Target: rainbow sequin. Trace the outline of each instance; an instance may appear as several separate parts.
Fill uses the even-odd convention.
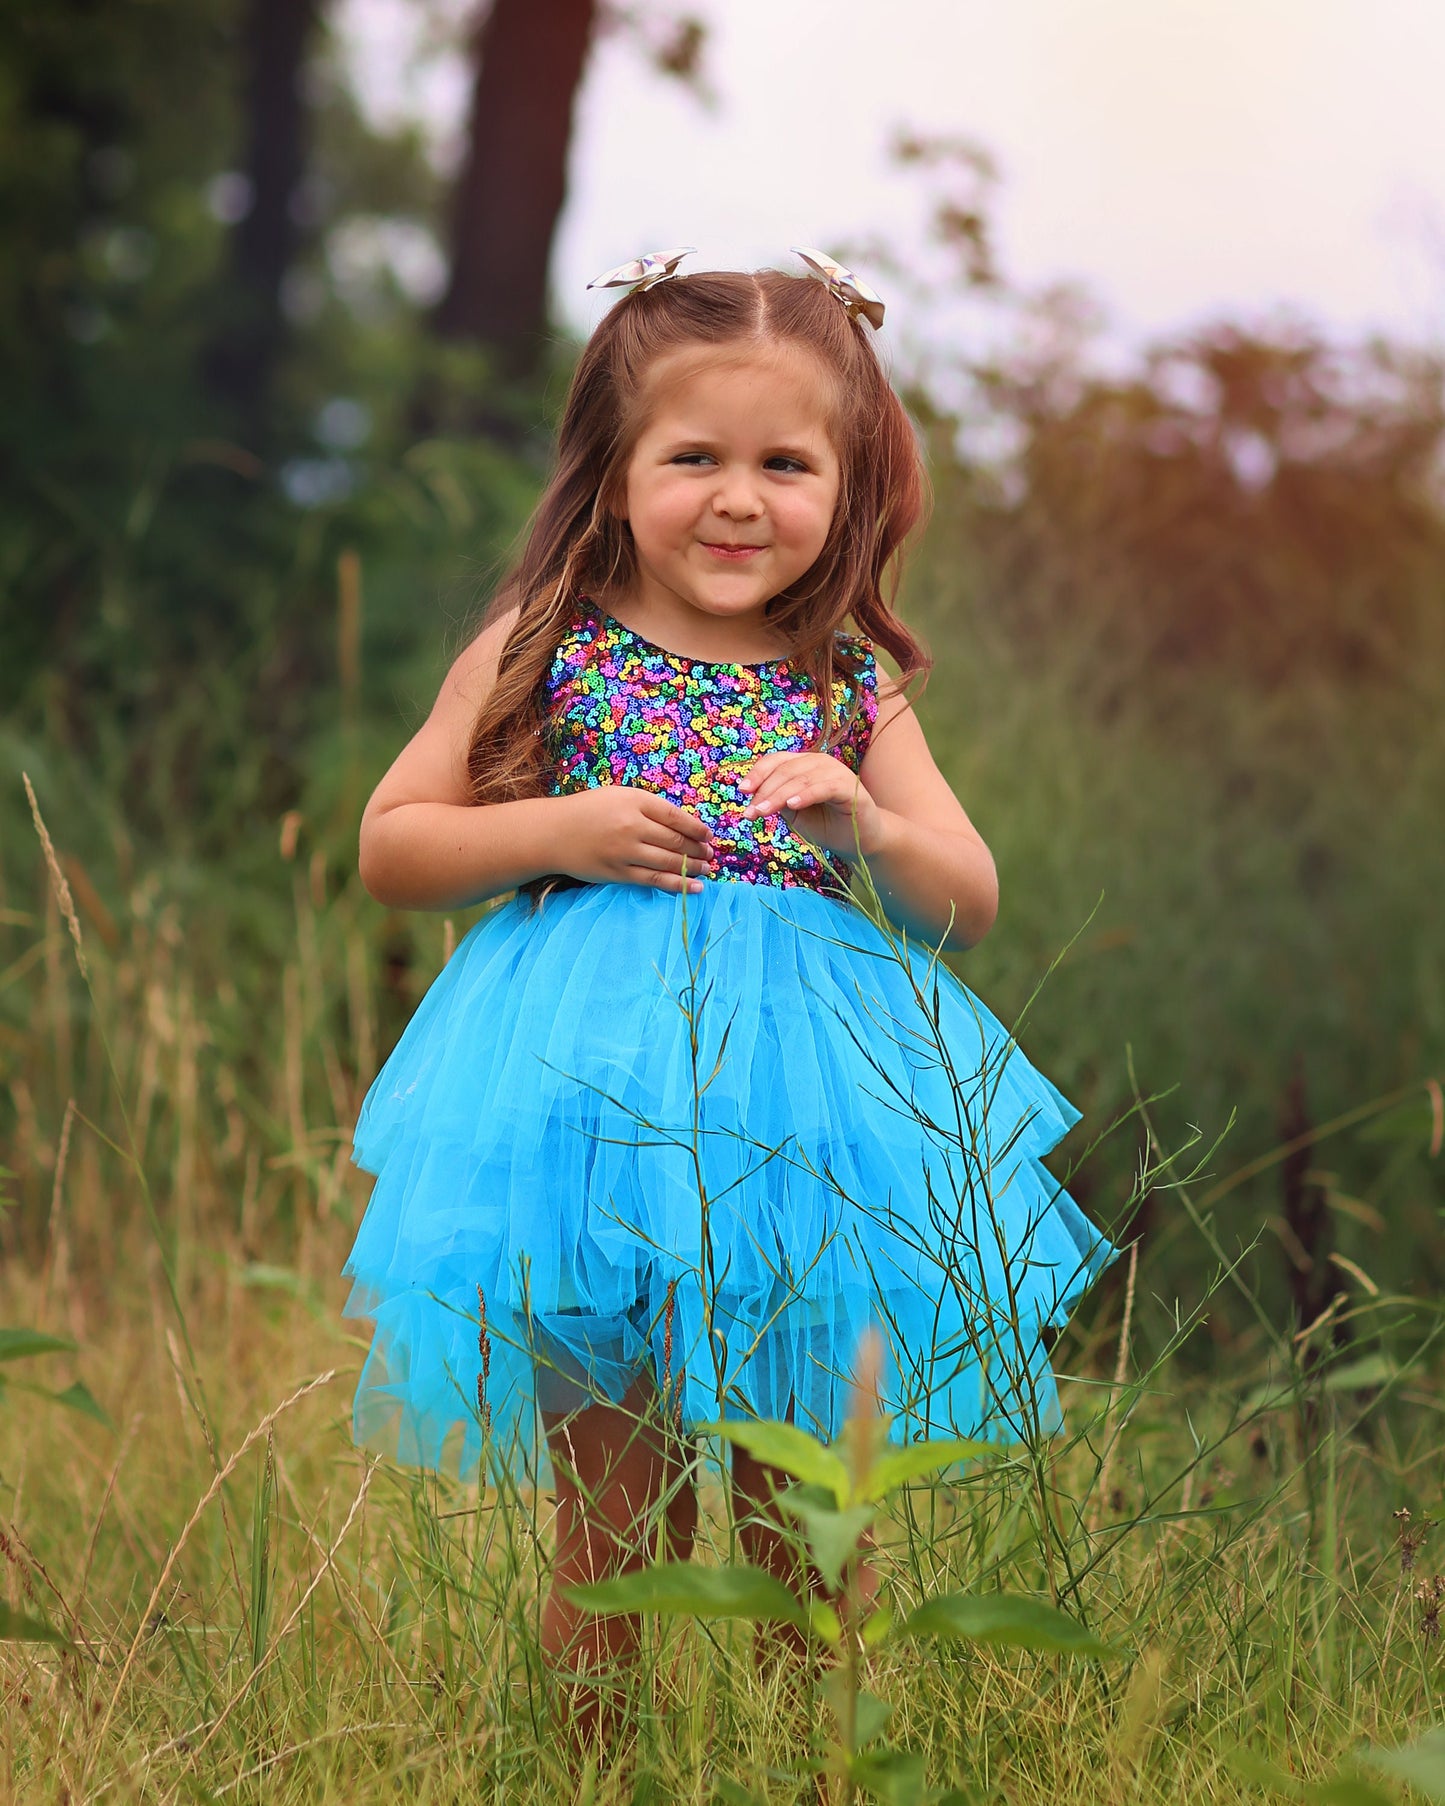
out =
[[[708,876],[727,881],[833,890],[836,882],[817,854],[776,815],[748,821],[743,814],[749,798],[738,786],[757,758],[774,750],[807,751],[820,725],[817,695],[809,678],[782,659],[756,664],[723,664],[693,660],[649,643],[594,604],[583,601],[580,618],[559,643],[545,683],[550,720],[548,746],[556,761],[550,793],[560,795],[611,783],[650,789],[697,815],[711,830],[716,868]],[[857,686],[863,691],[858,714],[832,754],[858,773],[877,715],[877,668],[872,644],[865,637],[839,633],[837,640],[853,673],[835,679],[833,701],[839,720],[849,715]],[[830,863],[846,879],[849,867],[835,858]]]

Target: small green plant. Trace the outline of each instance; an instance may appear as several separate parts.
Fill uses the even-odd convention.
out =
[[[108,1428],[113,1427],[108,1416],[82,1382],[76,1381],[62,1390],[56,1391],[32,1381],[13,1379],[0,1374],[0,1404],[10,1389],[30,1393],[80,1413]],[[22,1327],[0,1328],[0,1364],[56,1352],[75,1352],[76,1344],[69,1338]]]
[[[86,1415],[109,1428],[111,1422],[83,1383],[76,1381],[63,1390],[56,1391],[34,1382],[14,1379],[0,1374],[0,1405],[10,1390],[27,1392]],[[76,1345],[71,1339],[21,1327],[0,1329],[0,1364],[57,1352],[74,1352]],[[66,1636],[45,1620],[11,1608],[0,1598],[0,1641],[66,1644]]]
[[[896,1806],[964,1806],[967,1794],[929,1789],[921,1753],[890,1745],[883,1737],[892,1709],[865,1686],[869,1657],[898,1640],[932,1638],[1102,1659],[1113,1653],[1079,1621],[1039,1599],[1014,1594],[949,1592],[927,1600],[902,1617],[876,1596],[866,1568],[871,1527],[888,1502],[910,1483],[960,1462],[998,1455],[997,1444],[955,1438],[890,1447],[878,1401],[882,1346],[875,1332],[858,1351],[852,1408],[838,1444],[828,1445],[794,1424],[765,1420],[713,1423],[702,1428],[792,1478],[776,1502],[798,1529],[800,1582],[795,1589],[761,1567],[739,1562],[709,1569],[686,1562],[662,1562],[596,1584],[570,1589],[575,1602],[602,1615],[622,1613],[792,1626],[827,1653],[818,1675],[834,1724],[834,1744],[814,1770],[831,1775],[846,1806],[863,1792]],[[752,1797],[730,1782],[722,1793],[740,1806]]]

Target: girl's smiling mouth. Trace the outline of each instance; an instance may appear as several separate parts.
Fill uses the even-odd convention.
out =
[[[763,546],[752,544],[740,544],[701,542],[707,552],[724,560],[742,561],[754,554],[764,550]]]

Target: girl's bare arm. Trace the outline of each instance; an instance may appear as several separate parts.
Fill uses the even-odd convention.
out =
[[[473,721],[495,681],[500,654],[515,617],[514,611],[493,622],[461,653],[447,675],[428,718],[390,767],[365,808],[360,828],[359,869],[363,885],[377,901],[399,908],[457,908],[514,888],[557,867],[549,863],[548,801],[543,797],[476,808],[470,801],[466,759]]]
[[[867,857],[868,868],[890,918],[948,950],[963,950],[979,942],[995,920],[998,906],[997,875],[992,855],[935,763],[915,713],[890,680],[880,673],[878,717],[858,776],[881,813],[879,844]]]
[[[491,622],[452,665],[429,717],[386,773],[363,812],[358,866],[364,886],[377,901],[396,908],[453,909],[484,901],[549,873],[559,872],[593,882],[627,882],[667,889],[694,888],[707,856],[709,835],[698,819],[658,795],[620,787],[478,805],[471,802],[466,760],[474,722],[495,681],[502,650],[515,618],[515,609]]]

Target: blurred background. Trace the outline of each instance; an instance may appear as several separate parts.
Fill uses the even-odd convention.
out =
[[[355,878],[358,814],[482,609],[536,498],[572,360],[602,306],[586,280],[645,249],[695,243],[693,267],[789,264],[790,244],[819,244],[859,268],[889,302],[883,346],[928,445],[938,503],[900,604],[937,659],[919,708],[938,759],[999,860],[1004,905],[992,935],[954,965],[1087,1115],[1063,1153],[1079,1200],[1145,1249],[1141,1319],[1200,1292],[1200,1244],[1177,1186],[1246,1268],[1275,1323],[1329,1321],[1346,1340],[1350,1302],[1381,1292],[1437,1296],[1445,1279],[1445,931],[1445,115],[1437,104],[1445,18],[1421,0],[1016,0],[1006,9],[966,0],[639,0],[45,0],[10,0],[0,15],[0,1155],[6,1260],[45,1261],[79,1335],[105,1310],[103,1277],[152,1204],[182,1282],[214,1258],[311,1273],[327,1296],[366,1190],[346,1158],[365,1086],[468,919],[389,915]],[[73,900],[89,976],[77,971],[21,775],[28,774]],[[1251,1306],[1214,1303],[1204,1355],[1251,1335]],[[1143,1200],[1129,1196],[1147,1147],[1180,1157]]]

